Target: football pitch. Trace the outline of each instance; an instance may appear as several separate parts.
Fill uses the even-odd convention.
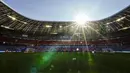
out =
[[[84,52],[85,53],[81,52],[45,52],[41,53],[1,53],[0,56],[0,73],[130,73],[130,54],[126,53],[97,53],[95,54]]]

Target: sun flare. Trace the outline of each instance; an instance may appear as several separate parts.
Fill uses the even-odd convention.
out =
[[[81,25],[85,25],[89,19],[87,15],[83,13],[80,13],[76,15],[74,19],[74,21],[77,23],[75,24]]]

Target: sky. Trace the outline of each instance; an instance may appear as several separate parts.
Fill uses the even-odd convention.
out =
[[[113,15],[118,12],[130,5],[130,0],[2,0],[6,3],[12,8],[19,13],[29,18],[42,21],[70,21],[74,20],[75,16],[78,14],[86,14],[89,19],[87,20],[91,21],[96,20],[100,20],[108,17]]]

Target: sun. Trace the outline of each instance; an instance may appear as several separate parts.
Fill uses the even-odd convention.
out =
[[[83,13],[81,13],[77,14],[74,18],[74,22],[75,21],[77,25],[85,25],[89,19],[87,15]]]

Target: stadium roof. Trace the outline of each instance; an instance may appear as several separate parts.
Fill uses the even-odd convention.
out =
[[[29,18],[37,20],[46,21],[71,21],[75,20],[75,17],[81,15],[86,15],[85,17],[87,18],[84,18],[88,21],[99,20],[104,18],[108,18],[107,17],[112,15],[118,12],[126,7],[130,4],[130,1],[128,0],[95,0],[97,1],[93,0],[71,0],[73,1],[67,0],[37,0],[39,1],[33,0],[12,0],[14,1],[7,0],[3,0],[7,5],[17,12]]]
[[[87,36],[88,37],[85,39],[90,39],[97,38],[101,37],[101,35],[108,33],[120,31],[129,29],[130,27],[130,6],[129,6],[118,13],[114,15],[104,19],[96,21],[89,21],[82,27],[78,26],[75,22],[69,21],[39,21],[31,19],[19,14],[9,7],[4,3],[0,1],[0,16],[1,34],[8,35],[10,35],[9,34],[16,37],[16,33],[20,35],[25,37],[29,35],[34,36],[34,37],[39,36],[39,37],[44,39],[47,38],[51,38],[55,36],[65,36],[67,35],[72,36],[76,35],[77,37],[82,36],[81,38],[83,38],[83,36]],[[83,31],[81,30],[82,28],[83,30]],[[8,30],[10,31],[5,31]],[[14,31],[15,33],[13,33]],[[97,36],[98,35],[100,36]]]

